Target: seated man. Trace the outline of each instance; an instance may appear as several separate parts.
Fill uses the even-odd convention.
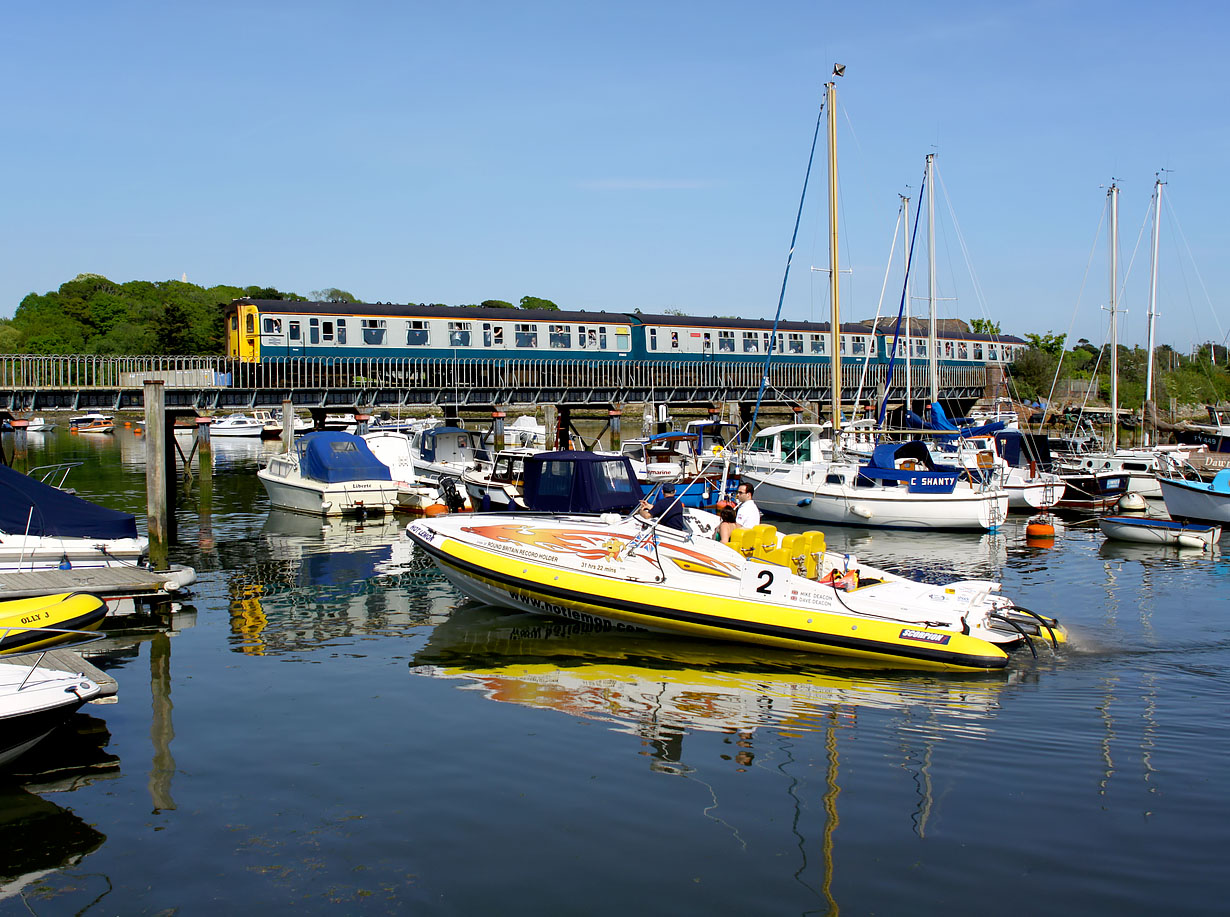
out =
[[[662,495],[651,505],[643,500],[638,512],[644,519],[660,518],[660,524],[682,531],[687,531],[684,519],[684,508],[681,501],[676,495],[676,488],[674,484],[668,483],[662,487]]]

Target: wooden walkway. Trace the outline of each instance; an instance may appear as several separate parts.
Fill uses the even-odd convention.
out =
[[[154,597],[167,592],[168,575],[137,567],[117,566],[101,568],[82,568],[67,570],[49,570],[13,573],[0,573],[0,594],[6,599],[22,598],[76,592],[83,592],[103,597],[111,596]]]

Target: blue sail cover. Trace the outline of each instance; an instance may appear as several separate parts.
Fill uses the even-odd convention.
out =
[[[79,497],[42,483],[4,465],[0,465],[0,531],[13,535],[22,535],[114,539],[138,537],[135,515],[101,507]]]
[[[363,480],[392,481],[390,468],[378,460],[362,438],[346,433],[325,431],[310,433],[295,441],[295,448],[300,460],[300,472],[304,477],[323,483],[332,484]]]
[[[580,451],[557,451],[536,454],[525,459],[524,498],[528,510],[536,512],[561,512],[578,513],[629,512],[643,499],[643,492],[627,456],[603,455]]]
[[[955,467],[935,464],[925,444],[915,439],[904,443],[885,443],[876,446],[867,464],[859,468],[859,478],[867,484],[880,482],[905,483],[910,493],[952,493],[958,478],[959,470]],[[918,467],[910,469],[896,467],[896,461],[911,458]]]

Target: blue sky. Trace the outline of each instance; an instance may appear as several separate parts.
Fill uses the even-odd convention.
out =
[[[10,315],[25,294],[53,289],[82,271],[114,278],[270,285],[303,293],[336,285],[368,301],[465,303],[539,295],[568,308],[771,317],[775,310],[821,91],[835,61],[848,67],[838,89],[844,319],[875,314],[902,192],[917,196],[926,153],[937,154],[937,272],[941,317],[990,317],[1008,333],[1064,332],[1102,342],[1109,283],[1103,213],[1107,183],[1119,180],[1122,342],[1144,344],[1149,260],[1148,211],[1154,173],[1169,168],[1161,248],[1158,340],[1183,348],[1230,332],[1226,272],[1217,270],[1229,247],[1224,166],[1230,159],[1225,51],[1230,15],[1216,2],[857,3],[577,2],[95,2],[4,5],[0,25],[11,40],[1,61],[0,315]],[[817,159],[783,312],[786,318],[827,318],[827,267],[825,165]],[[896,310],[902,280],[894,269],[883,308]]]

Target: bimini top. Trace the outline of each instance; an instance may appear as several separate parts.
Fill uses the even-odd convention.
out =
[[[525,459],[524,498],[528,510],[536,512],[560,512],[579,513],[630,512],[642,499],[643,493],[629,459],[621,455],[603,455],[580,451],[540,452]]]
[[[295,441],[295,450],[299,457],[300,472],[304,477],[323,483],[332,484],[363,480],[391,481],[391,469],[378,460],[362,438],[347,433],[326,431],[310,433]]]
[[[135,515],[105,508],[31,478],[4,465],[0,465],[0,531],[13,535],[73,537],[111,539],[138,538]]]

